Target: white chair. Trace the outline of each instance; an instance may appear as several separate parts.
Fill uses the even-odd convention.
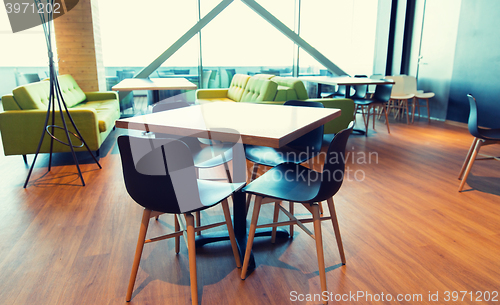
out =
[[[394,117],[397,118],[400,113],[402,117],[406,112],[407,125],[410,122],[409,117],[409,104],[414,99],[415,94],[411,93],[406,93],[405,90],[404,79],[402,75],[396,76],[388,76],[387,78],[391,79],[395,82],[392,88],[391,97],[389,104],[389,112],[392,110],[396,110]]]
[[[427,118],[430,123],[430,118],[429,99],[436,95],[432,92],[425,92],[425,93],[421,90],[417,90],[417,81],[415,77],[411,76],[403,75],[404,81],[404,92],[410,94],[414,94],[413,106],[412,115],[412,124],[415,116],[415,108],[417,108],[419,118],[420,116],[420,107],[427,107]],[[425,100],[425,105],[420,104],[420,100]]]

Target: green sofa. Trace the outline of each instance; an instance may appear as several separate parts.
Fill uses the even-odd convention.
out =
[[[45,121],[50,90],[50,81],[42,81],[21,86],[14,89],[12,94],[7,94],[2,97],[3,110],[0,114],[0,129],[5,155],[23,155],[36,153]],[[118,96],[116,92],[83,92],[71,75],[62,75],[58,77],[63,97],[74,121],[90,150],[98,152],[101,145],[115,126],[115,122],[120,116]],[[53,152],[69,152],[71,148],[54,140]],[[46,133],[40,152],[48,153],[50,149],[50,136]],[[67,142],[64,130],[56,128],[54,132],[55,136],[63,141]],[[56,111],[55,125],[62,126],[60,114]],[[75,132],[68,118],[65,113],[65,118],[70,132]],[[78,145],[82,142],[72,136],[73,145]],[[85,147],[75,148],[75,151],[86,151]],[[48,123],[51,124],[51,118]]]
[[[297,78],[276,76],[271,74],[257,74],[251,77],[246,75],[239,74],[235,74],[229,88],[225,89],[199,89],[196,91],[197,103],[202,104],[208,102],[220,101],[229,102],[237,102],[241,101],[250,102],[256,102],[266,104],[283,104],[285,101],[292,100],[317,101],[322,103],[327,108],[332,108],[341,109],[341,115],[340,117],[325,124],[324,134],[335,134],[348,127],[349,123],[353,120],[355,107],[353,100],[344,98],[309,98],[307,91],[302,81]]]
[[[230,87],[226,89],[198,89],[196,92],[196,103],[201,104],[209,102],[254,102],[273,101],[276,95],[278,85],[274,82],[264,78],[255,77],[251,77],[247,75],[239,74],[235,74],[230,84]]]
[[[332,108],[341,109],[341,116],[325,124],[324,131],[325,134],[335,134],[348,127],[349,123],[354,120],[354,114],[355,106],[352,99],[342,98],[309,98],[307,91],[302,81],[296,78],[275,76],[269,79],[278,84],[277,94],[274,101],[277,102],[279,101],[283,102],[290,100],[300,100],[321,102],[325,108]]]

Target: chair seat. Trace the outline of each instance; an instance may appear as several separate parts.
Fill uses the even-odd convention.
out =
[[[294,163],[283,163],[268,171],[258,178],[246,186],[243,190],[245,192],[286,201],[303,202],[307,202],[313,199],[318,192],[321,182],[321,173],[315,171]]]
[[[286,146],[278,149],[269,147],[250,145],[245,145],[245,156],[249,161],[267,166],[273,167],[286,162],[300,163],[304,162],[308,160],[320,152],[320,151],[315,152],[309,151],[299,150]]]
[[[395,95],[391,95],[390,99],[402,100],[411,99],[416,95],[412,94],[397,94]]]
[[[201,203],[206,207],[190,211],[189,212],[199,211],[214,205],[218,203],[229,196],[234,192],[242,188],[246,183],[232,183],[222,182],[207,180],[202,180],[198,179],[197,182],[199,193]]]
[[[357,105],[368,105],[374,102],[374,100],[370,99],[354,99],[354,103]]]
[[[432,92],[420,93],[417,92],[415,95],[416,98],[424,99],[431,98],[435,96],[435,93]]]
[[[193,153],[194,165],[199,168],[209,168],[224,164],[226,162],[232,160],[232,147],[235,143],[222,143],[224,144],[203,147],[198,151]]]

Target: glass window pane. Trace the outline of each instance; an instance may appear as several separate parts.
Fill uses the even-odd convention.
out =
[[[222,87],[227,87],[230,81],[227,70],[250,75],[258,73],[269,73],[283,75],[290,75],[293,61],[293,42],[276,29],[270,24],[242,2],[234,1],[202,30],[202,53],[204,69],[217,69],[220,78],[217,83]],[[287,0],[277,1],[263,0],[259,3],[270,10],[276,10],[277,2],[285,7],[290,6],[291,17],[283,22],[293,21],[293,1]],[[202,11],[206,11],[205,2],[202,1]]]
[[[350,75],[361,74],[371,75],[373,70],[373,63],[375,39],[377,11],[378,1],[370,0],[302,0],[301,9],[301,23],[300,36],[339,67]],[[310,56],[304,55],[305,51],[301,50],[300,55],[300,65],[301,69],[318,72],[325,68]]]

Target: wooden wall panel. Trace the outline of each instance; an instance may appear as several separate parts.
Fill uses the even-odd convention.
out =
[[[59,74],[71,74],[75,79],[83,91],[106,91],[106,85],[105,74],[103,62],[101,37],[97,2],[93,0],[80,0],[76,6],[64,15],[54,20],[55,33],[57,48],[57,52],[59,59]]]

